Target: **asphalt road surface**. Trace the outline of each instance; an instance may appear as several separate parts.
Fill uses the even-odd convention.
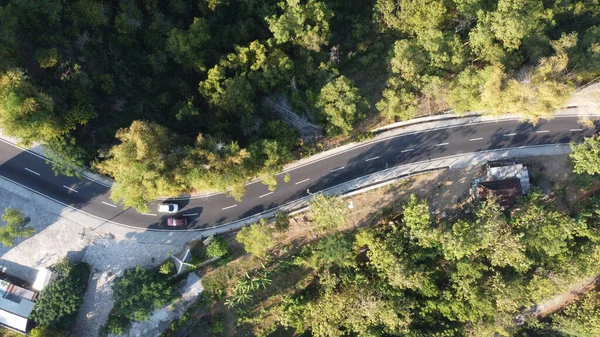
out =
[[[196,197],[180,197],[173,200],[180,205],[180,211],[175,215],[188,217],[188,225],[184,229],[194,229],[223,224],[259,213],[306,195],[308,189],[313,193],[349,180],[379,171],[393,166],[464,153],[523,146],[578,142],[596,133],[600,128],[582,128],[575,117],[561,117],[549,121],[541,120],[536,126],[515,121],[492,122],[443,128],[417,133],[405,134],[365,144],[291,170],[291,181],[283,182],[283,175],[278,176],[279,183],[275,191],[270,191],[259,181],[248,185],[246,196],[239,202],[223,194],[217,194],[206,198]],[[56,176],[45,159],[31,152],[22,150],[9,143],[0,142],[0,175],[44,196],[92,215],[115,223],[142,228],[167,230],[173,228],[166,226],[166,219],[171,216],[157,212],[157,203],[151,205],[152,213],[139,213],[132,209],[125,209],[110,199],[110,188],[104,184],[84,178]]]

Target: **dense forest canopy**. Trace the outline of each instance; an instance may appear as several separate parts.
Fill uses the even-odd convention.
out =
[[[288,0],[282,1],[260,0],[112,0],[44,1],[0,0],[0,125],[4,133],[21,138],[24,144],[41,141],[55,161],[72,165],[94,164],[102,173],[112,175],[118,183],[114,198],[142,210],[152,197],[194,190],[228,190],[239,199],[244,193],[244,182],[258,175],[272,190],[277,185],[273,175],[288,161],[299,144],[296,126],[284,123],[280,112],[265,107],[264,97],[285,97],[301,120],[322,126],[328,136],[351,133],[362,119],[400,120],[448,109],[457,111],[482,110],[492,114],[520,112],[535,120],[563,104],[575,88],[596,78],[600,68],[600,5],[599,1],[528,0]]]

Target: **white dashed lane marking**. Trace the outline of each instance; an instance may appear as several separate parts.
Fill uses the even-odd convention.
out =
[[[569,131],[574,132],[578,131],[582,131],[582,129],[580,128],[578,129],[569,129]]]
[[[412,148],[410,149],[402,150],[401,153],[403,153],[413,151],[416,149]]]
[[[101,203],[111,207],[115,207],[116,208],[117,206],[113,204],[112,204],[102,201]]]
[[[476,141],[484,139],[480,137],[481,138],[475,138],[469,140],[471,141]]]
[[[542,130],[540,131],[536,131],[536,133],[549,133],[549,131],[547,130]]]
[[[444,146],[450,144],[448,143],[441,143],[439,144],[435,145],[437,146]]]
[[[344,166],[340,167],[339,167],[332,170],[329,172],[335,172],[341,170],[345,168]]]
[[[78,191],[65,185],[63,185],[63,187],[73,192],[78,193]]]
[[[310,180],[310,178],[308,178],[306,179],[295,183],[295,185],[298,185],[306,182]]]
[[[367,162],[374,160],[379,159],[379,156],[371,158],[364,160]]]
[[[221,209],[224,210],[225,210],[233,208],[237,206],[237,204],[235,205],[230,206],[223,208]]]
[[[261,198],[265,197],[274,193],[275,192],[271,192],[264,194],[258,197]]]
[[[515,136],[517,134],[515,133],[510,133],[508,134],[504,134],[505,137]]]
[[[30,169],[26,168],[23,168],[26,170],[30,172],[39,176],[40,176],[40,174]]]
[[[157,216],[157,214],[146,213],[142,213],[140,214],[151,216]]]

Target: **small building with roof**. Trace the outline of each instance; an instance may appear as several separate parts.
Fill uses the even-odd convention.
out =
[[[39,292],[47,286],[53,277],[53,273],[49,270],[45,268],[39,269],[34,283],[30,286],[24,282],[5,275],[0,276],[0,325],[11,330],[25,334],[27,334],[29,320],[28,319],[32,311]]]
[[[486,173],[484,177],[475,179],[473,186],[472,192],[475,199],[481,201],[485,201],[491,198],[495,199],[500,205],[505,207],[514,205],[518,197],[525,195],[531,188],[528,171],[524,165],[511,161],[494,161],[487,163],[485,167]]]

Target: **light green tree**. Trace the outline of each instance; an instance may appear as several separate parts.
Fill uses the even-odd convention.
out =
[[[346,204],[340,196],[325,196],[320,193],[316,193],[309,202],[309,217],[313,222],[319,231],[326,231],[332,229],[339,228],[345,225],[347,221],[347,208]]]
[[[173,153],[173,149],[175,142],[172,132],[158,124],[139,121],[134,121],[129,128],[118,130],[116,137],[122,142],[118,145],[114,146],[110,149],[108,159],[95,165],[103,173],[111,175],[115,180],[111,196],[114,201],[123,203],[126,207],[133,207],[141,212],[149,212],[148,203],[161,196],[177,195],[180,191],[180,187],[174,184],[173,172],[176,159]]]
[[[600,174],[600,136],[593,137],[586,137],[582,144],[576,144],[572,143],[570,144],[572,151],[570,158],[572,159],[574,167],[573,171],[578,174],[584,174],[593,175]]]
[[[438,229],[432,226],[431,212],[430,211],[426,200],[420,200],[412,193],[408,202],[404,205],[403,222],[407,228],[410,235],[411,239],[415,240],[418,245],[425,248],[433,247],[439,244],[440,238],[439,239],[440,233]]]
[[[207,256],[211,257],[212,258],[220,258],[227,255],[228,253],[228,248],[227,243],[223,238],[217,237],[211,241],[207,247],[207,251],[206,252]]]
[[[243,245],[246,252],[261,258],[265,258],[269,250],[274,247],[276,243],[273,238],[273,234],[271,229],[264,220],[258,222],[242,228],[236,236],[236,240]]]
[[[41,68],[50,68],[56,66],[58,62],[58,56],[57,49],[55,48],[51,48],[49,49],[41,49],[36,51],[35,56],[36,59],[40,65]]]
[[[367,101],[361,96],[359,90],[354,85],[353,81],[342,75],[324,86],[321,90],[317,100],[317,105],[321,110],[327,124],[326,129],[328,134],[333,135],[341,133],[348,134],[353,128],[354,123],[363,117],[369,106]]]
[[[0,242],[6,246],[11,247],[13,246],[13,242],[17,237],[27,238],[35,233],[35,229],[32,227],[26,225],[24,214],[19,210],[15,208],[6,207],[4,213],[2,216],[2,220],[6,222],[6,225],[0,227]]]

